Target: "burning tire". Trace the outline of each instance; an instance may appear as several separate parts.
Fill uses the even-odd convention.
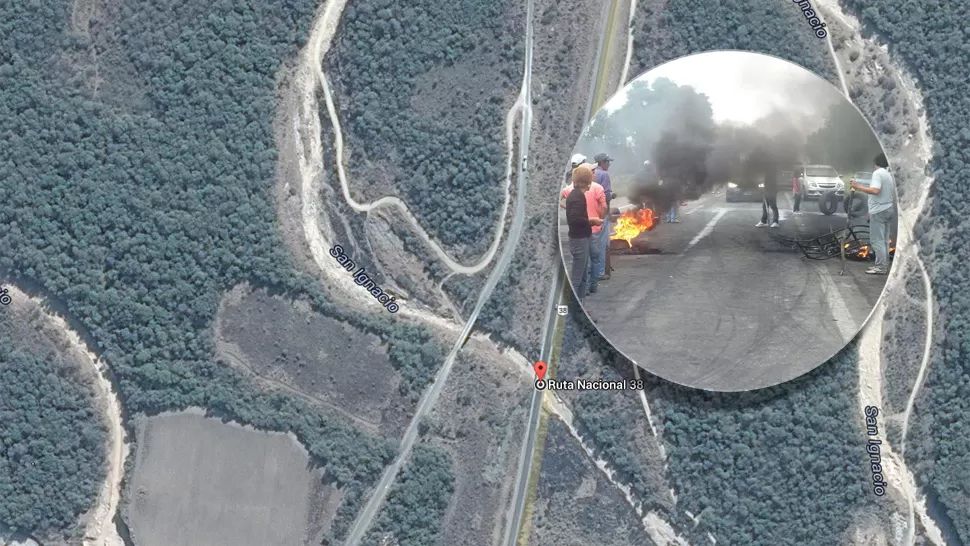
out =
[[[613,241],[619,240],[624,242],[629,249],[633,247],[632,241],[643,232],[652,229],[655,225],[656,218],[653,212],[650,208],[641,208],[637,210],[625,212],[618,217],[614,223],[613,228],[613,235],[609,238]]]
[[[839,196],[834,192],[827,192],[820,196],[818,203],[820,211],[825,215],[832,215],[838,211],[840,200]]]

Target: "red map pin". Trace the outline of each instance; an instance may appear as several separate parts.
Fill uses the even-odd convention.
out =
[[[534,365],[534,369],[540,381],[543,380],[544,374],[546,373],[547,367],[546,363],[542,361],[537,361]]]

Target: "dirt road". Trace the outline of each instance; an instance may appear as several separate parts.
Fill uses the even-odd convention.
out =
[[[941,530],[928,514],[925,497],[920,496],[914,475],[907,466],[903,456],[910,413],[917,394],[921,387],[929,363],[932,344],[933,312],[934,308],[931,281],[919,254],[919,246],[913,239],[913,228],[924,207],[934,179],[925,175],[920,184],[915,204],[899,203],[897,247],[903,251],[898,253],[884,293],[904,291],[905,276],[913,262],[918,266],[924,286],[926,323],[925,344],[919,371],[904,413],[901,445],[898,454],[886,439],[884,429],[880,428],[880,438],[883,443],[883,467],[891,486],[901,492],[908,501],[907,530],[902,544],[912,546],[916,543],[915,521],[918,517],[930,542],[937,546],[944,546]],[[882,408],[883,374],[881,359],[882,327],[885,315],[884,297],[875,310],[861,336],[859,348],[859,410],[861,416],[866,406],[872,405]],[[857,19],[843,12],[835,0],[821,0],[817,3],[827,16],[834,17],[851,31],[851,40],[861,40],[861,25]],[[925,112],[922,107],[923,102],[912,77],[895,65],[891,70],[899,77],[905,100],[913,105],[913,111]],[[915,149],[916,159],[926,165],[930,160],[932,143],[924,113],[920,118]],[[837,67],[844,92],[849,97],[846,84],[836,52],[831,45],[831,32],[828,40],[830,53]]]
[[[52,312],[42,299],[30,297],[15,286],[7,285],[14,308],[25,311],[32,308],[40,309],[47,323],[55,330],[62,333],[69,348],[78,355],[94,379],[94,391],[101,415],[108,429],[108,441],[105,449],[107,468],[106,477],[95,505],[82,519],[86,521],[83,542],[83,546],[125,546],[112,520],[117,512],[121,490],[121,483],[124,473],[124,463],[129,451],[122,419],[121,404],[108,377],[106,365],[82,340],[80,335],[71,329],[63,317]]]
[[[627,79],[629,75],[629,69],[631,64],[634,47],[634,33],[635,29],[633,25],[636,12],[637,0],[630,0],[628,26],[628,35],[624,63],[618,87],[621,89],[627,83]]]

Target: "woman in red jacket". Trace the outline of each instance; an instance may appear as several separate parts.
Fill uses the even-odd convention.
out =
[[[793,213],[797,215],[801,215],[800,207],[802,196],[802,182],[801,178],[803,174],[803,169],[795,169],[793,177],[793,198],[794,200]]]

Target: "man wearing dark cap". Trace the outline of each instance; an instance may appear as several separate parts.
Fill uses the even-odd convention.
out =
[[[589,288],[590,293],[596,293],[598,280],[609,278],[610,268],[609,260],[610,214],[610,204],[614,195],[612,191],[610,175],[608,171],[611,163],[614,159],[606,153],[597,153],[593,159],[596,166],[594,172],[595,182],[602,187],[606,197],[607,213],[603,219],[603,223],[591,246]]]
[[[874,275],[886,275],[889,270],[889,242],[891,223],[895,214],[895,183],[892,175],[888,170],[888,161],[885,155],[881,153],[873,160],[877,169],[873,172],[869,187],[853,181],[851,187],[855,190],[868,194],[868,206],[870,229],[870,244],[875,256],[875,266],[865,272]]]

